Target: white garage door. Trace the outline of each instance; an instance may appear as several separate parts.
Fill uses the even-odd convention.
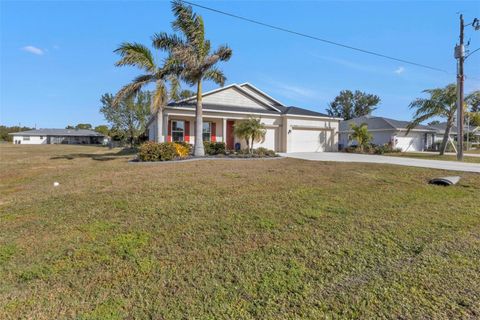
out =
[[[287,152],[321,152],[326,151],[327,147],[329,144],[331,136],[331,131],[308,129],[294,129],[291,133],[291,149]]]
[[[396,137],[396,148],[400,148],[403,151],[422,151],[423,149],[423,138],[421,135],[407,136],[402,136],[400,135]]]
[[[254,146],[255,148],[262,147],[266,148],[271,150],[278,151],[276,147],[277,135],[277,131],[279,131],[275,128],[267,128],[266,131],[265,139],[263,142],[255,143]]]

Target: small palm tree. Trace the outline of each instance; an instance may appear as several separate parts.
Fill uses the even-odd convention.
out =
[[[421,123],[433,117],[441,117],[446,119],[446,127],[442,143],[440,149],[440,156],[445,153],[451,129],[454,124],[455,118],[455,114],[457,110],[456,97],[456,84],[451,84],[443,88],[427,89],[422,92],[427,93],[431,96],[428,98],[418,98],[410,103],[410,108],[416,110],[413,119],[408,126],[407,133]]]
[[[206,80],[210,80],[222,86],[224,85],[226,78],[221,70],[214,66],[220,61],[228,61],[232,54],[232,50],[225,45],[221,46],[211,53],[211,45],[209,40],[205,39],[205,32],[204,23],[202,17],[192,12],[191,6],[187,6],[181,1],[176,0],[172,2],[172,9],[176,18],[172,24],[175,31],[179,31],[181,35],[162,33],[154,35],[153,39],[153,43],[156,48],[168,50],[172,58],[172,64],[180,70],[179,74],[184,81],[190,85],[197,87],[196,98],[196,112],[195,133],[194,156],[204,156],[204,150],[202,134],[203,125],[202,112],[202,81]]]
[[[368,125],[365,123],[359,124],[361,125],[356,125],[352,123],[350,126],[353,131],[353,132],[350,137],[350,140],[356,140],[360,149],[362,153],[368,145],[369,145],[373,138],[372,134],[368,131]]]
[[[150,49],[143,45],[138,43],[130,43],[126,42],[121,44],[114,52],[120,55],[121,59],[114,64],[117,66],[135,66],[145,73],[137,77],[130,83],[121,88],[115,96],[112,104],[117,107],[123,100],[137,94],[141,89],[150,84],[154,83],[156,87],[153,93],[151,112],[157,115],[157,142],[164,142],[163,127],[163,110],[169,99],[176,99],[179,95],[180,85],[176,73],[171,64],[161,65],[157,64]],[[170,84],[170,95],[167,89],[167,80]]]
[[[247,150],[251,153],[253,153],[254,145],[255,142],[260,142],[264,141],[266,133],[265,126],[261,122],[260,118],[250,117],[248,120],[242,121],[235,125],[234,129],[234,133],[237,137],[245,139],[247,146]]]

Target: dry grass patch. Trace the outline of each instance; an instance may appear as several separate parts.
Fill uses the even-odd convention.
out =
[[[427,185],[429,178],[451,172],[385,165],[311,162],[291,159],[268,161],[206,161],[147,166],[127,164],[128,157],[102,148],[78,146],[2,146],[0,176],[3,203],[0,207],[0,319],[32,318],[39,319],[65,318],[94,319],[153,318],[158,319],[205,318],[270,319],[301,318],[477,318],[480,314],[480,182],[479,175],[463,173],[460,185],[447,188]],[[54,189],[53,181],[61,185]]]

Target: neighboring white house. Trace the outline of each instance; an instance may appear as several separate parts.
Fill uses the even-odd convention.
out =
[[[401,121],[382,117],[370,116],[364,116],[340,122],[340,148],[344,148],[356,144],[356,142],[350,139],[352,133],[351,124],[359,125],[363,123],[367,123],[368,131],[372,134],[373,138],[372,143],[378,145],[391,144],[394,148],[398,148],[405,152],[408,151],[424,151],[432,148],[435,142],[435,136],[436,130],[428,126],[419,125],[406,134],[409,121]]]
[[[255,143],[254,148],[263,147],[280,152],[311,152],[338,151],[338,131],[340,119],[331,117],[325,114],[296,107],[287,106],[248,83],[238,85],[234,84],[204,93],[202,98],[203,112],[203,140],[225,142],[228,149],[234,149],[239,146],[245,148],[245,142],[234,136],[233,131],[236,122],[247,119],[251,116],[259,117],[266,128],[266,136],[263,142]],[[158,119],[157,115],[152,116],[147,125],[149,140],[162,141],[184,141],[194,144],[194,129],[196,97],[191,97],[177,102],[168,104],[164,110],[163,119]]]
[[[21,132],[9,133],[9,135],[13,136],[13,143],[16,144],[101,144],[105,142],[106,137],[99,133],[91,130],[77,129],[37,129],[33,130],[29,130]]]

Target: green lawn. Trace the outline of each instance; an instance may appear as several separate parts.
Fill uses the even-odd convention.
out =
[[[0,145],[0,319],[244,319],[353,318],[430,319],[477,318],[480,314],[480,175],[464,173],[458,186],[440,187],[426,184],[430,178],[452,172],[386,165],[315,162],[290,159],[245,161],[206,161],[152,165],[127,164],[128,157],[99,147],[65,146],[28,146]],[[58,181],[61,186],[54,188],[53,181]]]
[[[389,156],[400,157],[414,158],[421,159],[436,160],[453,161],[457,161],[456,155],[443,155],[427,153],[404,152],[402,153],[386,153],[385,155]],[[480,163],[480,157],[474,157],[464,156],[464,162],[473,163]]]

